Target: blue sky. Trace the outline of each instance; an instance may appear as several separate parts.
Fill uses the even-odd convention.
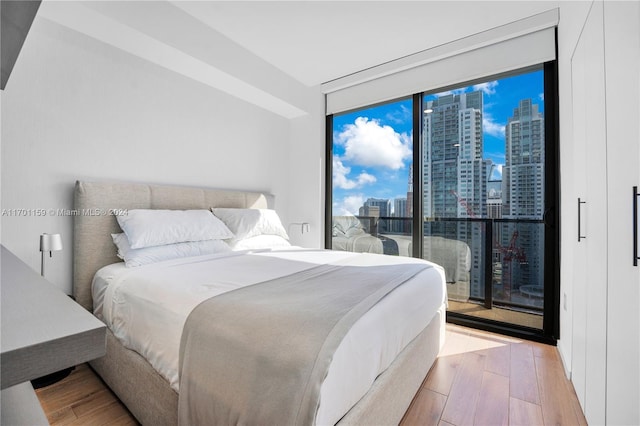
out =
[[[358,214],[358,209],[367,198],[395,198],[406,197],[409,169],[412,162],[412,99],[408,99],[334,116],[333,153],[333,215]],[[500,165],[504,164],[504,127],[521,99],[531,98],[534,104],[538,104],[540,112],[544,112],[543,89],[543,71],[536,72],[505,78],[436,94],[425,96],[425,102],[445,93],[463,93],[482,89],[484,106],[483,120],[484,157]]]

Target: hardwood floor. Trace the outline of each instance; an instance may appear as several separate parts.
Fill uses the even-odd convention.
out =
[[[69,376],[57,383],[36,390],[36,394],[51,425],[81,425],[85,426],[116,425],[138,425],[137,421],[87,364],[77,366]]]
[[[572,385],[566,377],[556,347],[531,342],[448,324],[446,343],[406,413],[401,425],[436,425],[441,426],[486,425],[587,425]]]
[[[456,426],[471,425],[587,425],[571,383],[567,380],[557,351],[554,347],[448,324],[446,343],[436,362],[427,376],[402,421],[401,426],[420,425]],[[81,365],[62,381],[36,391],[51,425],[137,425],[134,418],[87,365]]]

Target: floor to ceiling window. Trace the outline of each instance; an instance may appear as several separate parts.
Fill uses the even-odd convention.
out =
[[[407,256],[419,256],[444,266],[449,296],[448,319],[458,322],[471,322],[484,328],[507,327],[516,334],[553,341],[557,322],[557,255],[557,228],[552,220],[557,194],[557,147],[555,124],[555,61],[441,90],[415,94],[410,98],[328,116],[327,152],[331,159],[327,196],[331,201],[328,214],[326,244],[333,249]]]
[[[543,329],[544,309],[544,259],[545,163],[544,71],[541,67],[533,71],[452,89],[445,92],[424,95],[423,165],[422,172],[424,187],[423,208],[424,216],[434,220],[424,225],[424,258],[441,260],[446,268],[450,303],[448,311],[521,325],[537,329]]]

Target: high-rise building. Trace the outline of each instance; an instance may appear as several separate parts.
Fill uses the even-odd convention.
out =
[[[407,198],[398,198],[394,199],[394,208],[393,217],[409,217],[406,215],[407,211]]]
[[[426,103],[424,116],[423,149],[424,215],[428,217],[483,217],[486,213],[485,195],[486,189],[486,172],[483,165],[483,147],[482,114],[483,100],[481,90],[468,93],[446,95]]]
[[[389,225],[390,220],[385,218],[391,217],[391,203],[389,199],[368,198],[359,210],[359,215],[363,217],[368,217],[369,226],[365,226],[369,233],[376,235],[379,233],[386,233],[391,232]]]
[[[379,217],[391,217],[391,203],[389,199],[368,198],[364,203],[363,207],[379,207]]]
[[[531,99],[524,99],[519,102],[519,106],[514,109],[513,117],[509,117],[505,130],[506,145],[505,150],[506,163],[503,169],[503,216],[511,218],[541,219],[544,211],[544,164],[545,160],[544,147],[545,136],[544,131],[544,116],[538,110],[538,105],[532,103]]]
[[[389,226],[389,230],[394,233],[399,234],[403,234],[410,233],[411,220],[407,214],[407,205],[408,201],[407,198],[394,198],[394,210],[393,215],[394,219],[391,220]]]
[[[442,218],[478,218],[486,216],[487,161],[483,159],[483,131],[482,127],[483,95],[481,90],[468,93],[445,95],[425,103],[423,141],[423,213],[425,217]],[[484,291],[484,275],[482,225],[478,223],[459,221],[426,222],[424,228],[425,235],[432,235],[465,242],[471,248],[471,265],[470,282],[459,283],[455,284],[458,297],[481,296]]]
[[[380,216],[380,210],[379,206],[374,206],[368,205],[364,204],[366,205],[361,206],[359,210],[359,216],[377,218],[381,217]]]
[[[503,171],[502,209],[503,217],[509,219],[542,219],[544,211],[544,163],[545,159],[544,142],[544,116],[539,111],[538,105],[532,103],[532,99],[525,99],[520,101],[512,116],[508,120],[505,130],[505,151],[506,161]],[[503,225],[501,243],[503,247],[514,246],[511,250],[520,254],[503,263],[503,272],[502,281],[505,297],[508,301],[522,285],[542,287],[543,277],[544,223],[507,223]]]

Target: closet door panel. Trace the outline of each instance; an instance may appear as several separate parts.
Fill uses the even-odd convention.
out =
[[[585,403],[586,371],[586,332],[587,304],[586,279],[587,260],[586,239],[582,239],[584,222],[586,214],[581,204],[587,195],[586,178],[586,163],[587,159],[585,145],[586,137],[587,95],[588,89],[585,63],[587,51],[580,44],[572,59],[572,94],[574,150],[572,161],[574,176],[575,192],[572,197],[573,208],[568,212],[573,219],[564,221],[572,227],[573,262],[572,271],[573,305],[572,318],[572,343],[571,378],[579,401],[584,409]]]
[[[584,204],[580,204],[580,217],[576,217],[576,258],[581,257],[585,262],[575,265],[575,277],[573,286],[574,300],[574,332],[572,370],[572,378],[589,424],[605,424],[607,302],[607,230],[606,127],[603,22],[603,3],[594,1],[572,58],[574,129],[576,156],[574,166],[580,175],[576,175],[577,195]],[[582,238],[578,243],[578,224]],[[576,216],[578,213],[578,202],[576,198]]]
[[[608,308],[607,343],[607,425],[640,425],[640,266],[633,266],[633,220],[632,207],[634,186],[640,186],[639,158],[640,127],[640,2],[604,2],[604,25],[607,121],[608,247]]]

